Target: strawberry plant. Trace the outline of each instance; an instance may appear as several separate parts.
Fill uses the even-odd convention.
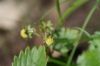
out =
[[[83,4],[89,1],[87,0],[75,0],[75,2],[73,2],[72,6],[66,10],[62,15],[60,5],[64,1],[56,0],[56,8],[59,16],[58,19],[57,26],[56,24],[55,28],[50,20],[47,21],[43,20],[45,18],[45,14],[40,21],[40,23],[37,30],[36,28],[31,26],[32,25],[27,26],[21,30],[21,37],[25,39],[30,39],[35,36],[40,37],[43,39],[43,43],[38,46],[34,46],[34,47],[30,49],[28,46],[25,50],[26,51],[20,51],[20,52],[19,56],[15,56],[14,59],[13,63],[12,61],[12,66],[49,66],[49,63],[53,64],[57,64],[59,66],[100,66],[100,44],[100,31],[97,31],[93,34],[88,33],[85,29],[87,26],[97,8],[100,3],[100,0],[96,0],[94,4],[86,18],[82,27],[67,28],[63,27],[64,21],[64,19],[70,15],[73,11]],[[84,40],[89,44],[88,49],[82,52],[78,57],[76,61],[77,62],[73,62],[73,57],[78,46],[81,41],[85,41]],[[69,55],[69,51],[72,49],[71,53]],[[61,59],[57,59],[60,57],[62,57]],[[84,37],[86,38],[83,38]]]

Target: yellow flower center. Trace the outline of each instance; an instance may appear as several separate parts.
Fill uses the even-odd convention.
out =
[[[22,29],[20,33],[21,37],[25,39],[29,37],[28,36],[26,33],[26,29]]]
[[[54,42],[54,41],[53,37],[49,36],[45,39],[46,44],[49,46]]]

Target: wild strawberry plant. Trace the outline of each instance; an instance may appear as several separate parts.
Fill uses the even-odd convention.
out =
[[[95,3],[89,13],[82,27],[81,28],[77,27],[73,28],[67,28],[63,27],[63,23],[65,18],[69,16],[74,10],[83,4],[89,1],[87,0],[76,0],[72,5],[72,6],[65,11],[63,15],[61,12],[60,5],[62,2],[60,4],[60,0],[56,0],[56,4],[57,10],[59,16],[58,18],[58,22],[56,27],[54,27],[51,21],[44,21],[43,19],[45,16],[42,17],[42,20],[40,20],[40,25],[37,27],[40,29],[35,29],[37,28],[30,26],[32,25],[27,26],[21,30],[21,37],[25,39],[31,39],[33,36],[42,37],[44,43],[39,46],[34,46],[34,47],[30,49],[28,46],[25,50],[26,51],[20,51],[20,53],[18,57],[16,56],[14,57],[14,61],[12,62],[12,66],[50,66],[49,64],[51,61],[51,64],[55,64],[59,66],[100,66],[100,31],[97,31],[93,34],[92,35],[88,33],[85,29],[92,16],[96,10],[99,4],[100,4],[100,0],[96,0]],[[81,41],[83,41],[85,40],[89,45],[88,49],[84,51],[81,55],[79,55],[76,61],[77,62],[73,62],[73,57],[78,46]],[[70,54],[68,54],[71,48],[72,50]],[[56,59],[60,57],[63,57],[60,59]],[[83,38],[84,37],[86,38]],[[55,57],[57,58],[54,58]]]

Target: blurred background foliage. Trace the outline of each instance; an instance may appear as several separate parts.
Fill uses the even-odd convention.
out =
[[[58,15],[55,6],[55,0],[0,0],[0,66],[11,66],[11,63],[14,55],[19,53],[20,50],[24,49],[27,45],[31,47],[34,45],[32,44],[40,44],[42,43],[42,39],[40,38],[36,38],[35,36],[30,40],[23,40],[20,36],[20,30],[25,26],[29,24],[30,24],[38,28],[37,26],[42,18],[46,18],[43,20],[50,20],[54,25],[52,26],[56,26],[57,21],[58,17]],[[70,13],[65,19],[64,22],[64,27],[77,27],[82,25],[84,21],[85,18],[89,12],[93,5],[95,0],[88,0],[88,1],[76,9],[71,12],[71,14],[69,10],[69,14]],[[90,23],[88,24],[87,29],[88,32],[93,33],[95,31],[96,31],[100,30],[100,5],[98,5],[98,9],[97,10],[93,16]],[[61,0],[61,9],[62,13],[68,10],[76,0]],[[64,31],[63,28],[62,31]]]

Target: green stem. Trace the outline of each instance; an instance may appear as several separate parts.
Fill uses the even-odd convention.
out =
[[[56,6],[59,17],[61,17],[61,11],[60,4],[60,0],[56,0]]]
[[[71,6],[67,9],[66,10],[62,15],[62,23],[61,21],[60,25],[61,27],[64,23],[65,18],[67,18],[77,9],[89,1],[87,0],[76,0],[75,2],[71,4]]]
[[[83,28],[76,28],[81,31],[89,38],[92,36],[87,32],[88,31],[81,29]]]
[[[63,66],[65,65],[65,63],[55,59],[51,58],[49,58],[49,61],[57,64]]]
[[[56,0],[56,7],[58,15],[58,19],[59,19],[57,27],[60,23],[62,23],[63,19],[62,21],[62,17],[60,5],[60,0]]]
[[[58,0],[56,0],[56,8],[59,16],[61,16],[61,12],[60,5],[66,3],[67,1],[66,0],[60,3],[60,1]],[[51,13],[54,8],[55,10],[55,6],[52,7],[52,8],[45,13],[44,14],[40,19],[40,21],[44,19],[47,15]]]
[[[66,65],[64,66],[70,66],[72,59],[76,49],[81,38],[83,34],[83,31],[81,31],[77,40],[74,44],[75,45],[70,56]],[[82,29],[85,30],[86,27],[90,20],[96,9],[96,3],[90,11],[83,25]]]
[[[73,3],[72,4],[68,9],[67,8],[64,14],[61,14],[61,10],[60,6],[61,5],[65,3],[66,2],[68,1],[65,0],[63,3],[62,1],[60,5],[60,2],[60,0],[56,0],[56,6],[59,17],[58,22],[56,26],[57,28],[61,27],[64,23],[64,19],[69,17],[72,13],[73,12],[78,8],[80,7],[89,1],[90,0],[80,0],[76,1]],[[52,8],[45,13],[40,19],[40,21],[44,19],[51,11],[52,13],[52,9],[56,9],[54,7]]]

